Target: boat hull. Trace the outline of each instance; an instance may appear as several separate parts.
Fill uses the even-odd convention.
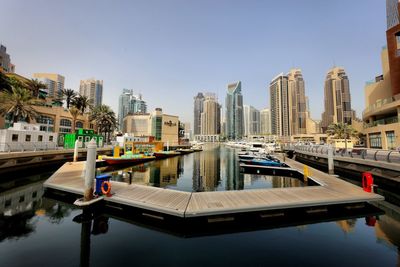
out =
[[[133,164],[145,162],[150,161],[155,159],[157,157],[152,156],[152,157],[135,158],[127,159],[123,158],[119,158],[103,157],[102,159],[107,162],[108,165],[116,165],[129,164]]]

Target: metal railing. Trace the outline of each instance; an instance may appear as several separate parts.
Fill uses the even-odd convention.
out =
[[[339,148],[333,148],[333,153],[334,157],[353,158],[365,160],[370,160],[389,163],[393,163],[400,164],[400,151],[394,150],[368,149],[370,148],[355,148],[349,149]],[[289,150],[293,150],[297,153],[305,152],[314,154],[314,156],[320,155],[324,157],[328,155],[329,146],[325,145],[286,145],[283,149]]]
[[[51,150],[55,150],[59,149],[59,148],[55,142],[27,142],[21,143],[23,142],[9,142],[7,143],[0,143],[0,152],[19,152],[30,151]]]

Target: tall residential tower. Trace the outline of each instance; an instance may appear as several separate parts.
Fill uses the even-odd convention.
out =
[[[228,140],[242,139],[243,135],[243,130],[244,126],[243,117],[243,97],[241,93],[241,82],[239,81],[234,83],[228,84],[228,90],[225,103],[226,105],[226,136]]]
[[[100,106],[102,104],[103,86],[103,81],[101,80],[96,80],[94,78],[86,80],[81,80],[80,83],[80,89],[79,91],[80,95],[88,97],[90,104],[94,107]]]
[[[65,80],[64,76],[58,74],[46,73],[34,73],[32,78],[35,78],[47,85],[47,97],[55,99],[61,99],[63,96],[63,92]]]
[[[322,115],[322,128],[324,132],[327,130],[328,126],[334,123],[342,123],[351,124],[352,120],[351,99],[350,95],[349,80],[346,74],[344,69],[339,67],[334,67],[328,71],[325,81],[324,92],[324,111]]]
[[[203,107],[204,97],[203,93],[199,92],[194,98],[194,116],[193,133],[194,135],[198,135],[201,134],[201,114],[203,111]]]
[[[143,100],[141,95],[135,95],[132,89],[123,89],[122,93],[119,97],[118,116],[118,120],[120,128],[121,130],[122,128],[123,122],[123,118],[130,113],[133,114],[143,114],[147,112],[147,106],[145,101]]]

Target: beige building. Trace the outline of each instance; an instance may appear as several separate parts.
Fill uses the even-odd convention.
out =
[[[146,113],[148,114],[136,114],[128,115],[126,121],[124,118],[123,123],[123,132],[132,134],[135,136],[150,136],[151,134],[151,118],[150,114]]]
[[[57,74],[49,73],[34,73],[32,78],[35,78],[43,82],[47,87],[47,91],[48,95],[46,96],[49,98],[56,99],[60,99],[64,96],[63,95],[62,91],[64,90],[65,77],[61,75]]]
[[[388,51],[386,47],[384,47],[381,52],[382,69],[383,74],[378,76],[372,81],[366,83],[365,90],[365,98],[366,108],[363,112],[364,127],[363,132],[366,136],[367,146],[371,148],[394,149],[400,146],[400,125],[399,121],[400,111],[400,94],[393,95],[391,85],[390,70],[388,58]]]
[[[90,104],[94,107],[100,106],[102,104],[103,86],[103,81],[92,78],[93,79],[81,80],[80,82],[80,86],[79,93],[80,95],[88,97]]]
[[[260,135],[267,135],[271,134],[271,114],[270,109],[266,108],[261,110],[260,111]]]
[[[291,69],[287,75],[288,79],[288,95],[289,107],[290,126],[292,135],[299,134],[303,134],[307,133],[307,116],[308,118],[305,90],[305,85],[303,77],[300,69]]]
[[[321,133],[321,122],[320,120],[316,120],[312,119],[309,117],[308,116],[306,121],[307,125],[307,134],[317,134]]]
[[[123,132],[126,133],[132,134],[135,136],[154,136],[156,141],[161,141],[165,144],[168,142],[171,146],[179,144],[179,139],[178,135],[179,131],[179,120],[178,116],[163,114],[161,109],[157,108],[153,113],[149,114],[129,114],[123,118]]]
[[[349,80],[346,74],[344,69],[339,67],[334,67],[328,71],[325,81],[324,90],[324,111],[322,115],[322,121],[321,126],[324,133],[330,124],[334,123],[344,123],[351,124],[352,115],[351,104],[350,90],[349,85]]]
[[[220,134],[220,128],[221,110],[221,106],[217,101],[215,94],[212,94],[208,93],[210,94],[205,94],[205,97],[203,103],[203,108],[201,114],[201,135],[216,135]]]

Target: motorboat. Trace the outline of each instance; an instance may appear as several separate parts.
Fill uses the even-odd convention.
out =
[[[157,151],[153,153],[156,158],[159,159],[167,158],[176,156],[181,155],[181,153],[176,151]]]
[[[239,161],[247,165],[268,166],[271,167],[283,167],[287,166],[286,164],[272,160],[264,159],[259,159],[255,158],[253,159],[243,160]]]
[[[127,164],[131,164],[140,163],[153,160],[157,157],[148,155],[140,154],[134,154],[128,153],[119,157],[107,156],[102,156],[102,158],[101,159],[105,161],[109,165]]]

